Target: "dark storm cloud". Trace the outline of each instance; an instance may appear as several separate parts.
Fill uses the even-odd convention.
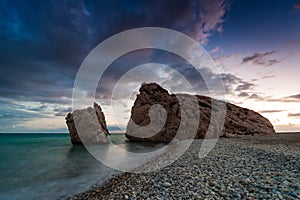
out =
[[[111,98],[112,92],[116,83],[125,72],[134,67],[140,65],[148,63],[158,63],[166,65],[175,70],[185,78],[190,83],[193,88],[194,92],[205,95],[206,94],[207,96],[208,92],[207,84],[214,86],[218,85],[218,81],[217,77],[221,75],[213,72],[210,68],[206,67],[202,67],[197,69],[184,59],[175,54],[166,51],[160,50],[144,50],[140,51],[136,51],[126,55],[122,56],[113,63],[104,74],[104,78],[100,80],[97,92],[97,98],[102,99],[107,99]],[[179,85],[178,82],[181,78],[173,71],[166,70],[162,72],[169,77],[164,81],[160,84],[168,85],[172,91],[178,92],[182,92],[182,85]],[[134,77],[127,80],[127,84],[139,82],[141,83],[145,81],[146,78],[151,77],[158,77],[160,72],[152,69],[146,70],[146,69],[141,72],[135,72]],[[131,90],[133,89],[127,86],[126,90]]]
[[[272,50],[274,51],[268,51],[264,52],[254,53],[253,55],[249,56],[243,58],[242,63],[243,64],[250,63],[261,66],[270,66],[280,62],[280,60],[274,59],[269,59],[268,56],[269,56],[277,52],[278,51]]]
[[[207,40],[211,32],[220,27],[227,7],[226,1],[222,0],[206,1],[175,1],[171,0],[161,1],[94,1],[66,0],[64,1],[2,1],[0,8],[0,40],[1,44],[0,49],[1,68],[0,75],[0,92],[6,97],[23,100],[44,102],[71,103],[68,101],[59,99],[71,98],[71,90],[76,73],[82,61],[91,49],[106,38],[117,33],[128,29],[146,26],[155,26],[171,28],[194,36],[194,33],[203,32],[197,25],[202,24],[206,34],[195,34],[200,39]],[[118,66],[115,71],[121,70],[123,66]]]
[[[83,60],[92,49],[102,41],[115,34],[129,29],[148,26],[170,28],[188,34],[203,43],[207,43],[210,36],[215,33],[222,31],[222,25],[228,5],[227,0],[176,1],[172,0],[158,1],[149,0],[139,1],[133,1],[129,0],[123,1],[112,0],[108,1],[55,0],[49,1],[20,1],[9,0],[0,2],[0,87],[0,113],[4,113],[1,117],[1,131],[7,130],[13,126],[22,124],[26,120],[64,115],[71,110],[67,108],[72,104],[72,90],[76,74]],[[155,52],[146,50],[128,56],[113,63],[105,73],[105,78],[99,83],[97,97],[101,97],[101,104],[108,105],[106,101],[115,83],[121,76],[135,65],[157,60],[161,55],[161,59],[166,57]],[[197,83],[196,77],[192,78],[193,73],[188,70],[184,73]],[[33,106],[21,106],[26,101]],[[177,63],[178,68],[183,65]],[[173,66],[177,65],[173,62]]]

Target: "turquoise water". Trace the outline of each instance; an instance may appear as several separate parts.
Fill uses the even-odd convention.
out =
[[[95,184],[99,184],[106,180],[114,174],[118,174],[119,172],[103,165],[88,153],[84,146],[72,146],[68,134],[0,134],[0,173],[1,177],[0,182],[0,199],[59,199],[69,197],[77,193],[85,191]],[[156,145],[150,144],[146,145],[141,143],[137,144],[128,142],[123,135],[112,135],[111,140],[117,145],[130,151],[137,149],[151,149]]]

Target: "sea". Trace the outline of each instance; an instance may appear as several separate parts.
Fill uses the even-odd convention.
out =
[[[110,168],[101,163],[88,152],[85,147],[80,145],[74,146],[70,143],[70,138],[68,134],[24,134],[0,134],[0,199],[10,200],[11,199],[66,199],[91,188],[104,182],[113,176],[121,173],[121,172]],[[149,150],[160,148],[158,144],[133,143],[127,140],[123,134],[111,134],[110,138],[113,143],[129,151]]]

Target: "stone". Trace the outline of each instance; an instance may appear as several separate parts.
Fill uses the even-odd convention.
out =
[[[168,182],[164,182],[163,185],[165,187],[170,187],[171,185],[172,184]]]
[[[100,106],[96,103],[94,103],[94,106],[83,109],[76,110],[72,113],[68,113],[66,117],[66,122],[69,132],[72,144],[75,145],[85,143],[85,144],[108,143],[108,137],[109,133],[107,128],[104,114]]]
[[[143,83],[141,87],[131,110],[131,117],[128,123],[125,135],[129,140],[134,141],[170,142],[175,136],[180,126],[184,127],[186,137],[175,139],[193,139],[188,136],[193,130],[188,129],[191,127],[198,127],[195,139],[226,137],[241,137],[247,135],[265,135],[274,134],[275,130],[269,120],[252,110],[240,107],[230,103],[199,95],[179,94],[169,94],[169,92],[156,83]],[[217,112],[223,108],[226,110],[226,114],[221,112],[219,116],[225,118],[224,127],[212,127],[212,131],[207,134],[209,125],[211,123],[211,108],[212,102],[216,105],[214,108]],[[180,124],[182,115],[179,102],[179,99],[183,99],[184,105],[185,105],[184,114],[189,120],[184,124]],[[199,109],[199,112],[195,112],[195,109]],[[220,119],[214,119],[216,123]],[[149,126],[147,130],[143,128]],[[164,108],[159,110],[160,106]],[[196,114],[200,113],[200,117]],[[218,132],[222,134],[217,135]],[[154,111],[160,111],[155,113]],[[195,119],[200,119],[196,121]]]

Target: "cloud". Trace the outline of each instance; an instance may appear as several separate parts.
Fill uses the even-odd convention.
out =
[[[224,73],[220,75],[221,76],[225,85],[226,90],[227,94],[230,94],[239,97],[247,97],[251,99],[261,100],[264,98],[262,98],[256,94],[253,94],[253,91],[256,85],[248,81],[243,80],[243,79],[232,74]]]
[[[265,99],[263,97],[257,94],[253,93],[254,94],[250,94],[252,95],[248,97],[248,99],[252,99],[260,101],[263,101]]]
[[[18,105],[10,105],[4,106],[0,104],[0,132],[11,132],[11,129],[16,127],[34,118],[48,118],[48,115],[46,115],[42,113],[31,111],[30,109],[26,109],[26,107]]]
[[[0,37],[1,44],[0,51],[1,66],[0,71],[0,93],[9,98],[41,102],[53,102],[70,104],[71,95],[74,78],[81,63],[89,51],[99,43],[108,37],[122,31],[143,26],[153,26],[171,28],[185,33],[201,41],[208,41],[209,36],[222,25],[224,15],[229,4],[224,0],[202,1],[177,1],[167,0],[162,2],[154,1],[135,2],[127,1],[120,2],[116,1],[97,2],[93,1],[54,1],[48,2],[22,2],[17,5],[10,1],[2,2],[0,9],[0,27],[7,27],[2,29]],[[119,71],[124,72],[124,65],[119,64],[113,72]],[[200,36],[197,32],[205,33]],[[109,74],[113,79],[114,73]]]
[[[264,66],[270,66],[280,62],[280,60],[274,59],[268,59],[268,55],[269,56],[277,52],[278,51],[272,50],[274,51],[268,51],[264,52],[254,53],[253,55],[245,57],[242,60],[242,64],[251,63],[255,65]]]
[[[295,45],[300,44],[300,39],[296,39],[298,40],[292,40],[288,41],[288,44],[291,45]]]
[[[52,111],[56,112],[55,115],[56,116],[65,116],[69,113],[72,112],[72,107],[68,107],[67,109],[65,108],[57,108]]]
[[[257,112],[261,113],[272,113],[283,112],[286,110],[262,110]]]
[[[295,3],[294,8],[296,9],[300,9],[300,1],[299,1]]]
[[[241,58],[242,56],[240,54],[236,53],[232,54],[224,55],[219,55],[217,56],[213,55],[213,59],[217,66],[217,67],[221,69],[225,72],[230,72],[234,68],[240,67]]]
[[[251,82],[243,80],[243,79],[232,74],[228,74],[224,73],[220,76],[222,76],[223,82],[224,82],[227,94],[229,94],[235,97],[236,98],[237,97],[254,100],[257,101],[264,101],[265,99],[266,98],[262,96],[256,93],[255,94],[255,89],[256,85]]]
[[[229,1],[223,0],[202,0],[204,1],[195,2],[195,8],[199,10],[200,10],[200,12],[196,12],[192,15],[194,15],[194,19],[196,22],[192,31],[191,36],[200,41],[201,44],[207,44],[208,41],[213,31],[218,31],[216,32],[222,33],[223,31],[223,26],[222,24],[225,20],[225,14],[229,7]]]
[[[255,86],[254,84],[249,82],[241,81],[241,84],[236,87],[235,91],[240,91],[238,92],[242,91],[247,90],[254,88],[252,87]]]
[[[243,58],[243,63],[248,63],[246,62],[254,61],[258,59],[272,54],[276,52],[277,51],[266,51],[268,52],[264,52],[256,53],[251,56],[250,56]]]
[[[282,102],[291,103],[295,103],[300,102],[300,94],[295,94],[297,95],[284,96],[286,97],[278,98],[271,98],[267,99],[267,101],[272,102]]]
[[[37,113],[43,114],[38,117],[43,118],[47,117],[64,116],[72,100],[72,90],[76,73],[87,54],[99,43],[111,36],[125,30],[146,26],[170,28],[187,34],[203,44],[207,44],[212,35],[223,31],[222,25],[225,20],[226,11],[230,8],[228,0],[178,1],[171,0],[159,1],[84,1],[80,0],[76,1],[70,0],[60,1],[56,0],[35,2],[30,0],[16,4],[11,1],[0,1],[0,25],[1,29],[0,38],[0,61],[0,91],[1,95],[0,104],[0,111],[5,109],[15,101],[19,104],[23,103],[34,104],[34,106],[21,108],[29,112],[26,119],[33,119]],[[105,73],[105,78],[99,82],[97,90],[97,97],[101,97],[101,103],[105,104],[116,82],[120,77],[134,66],[151,61],[164,60],[169,55],[154,51],[142,51],[137,53],[132,52],[113,63]],[[195,75],[194,70],[185,62],[179,61],[170,55],[169,60],[160,63],[170,63],[173,68],[181,72],[192,81],[196,88],[205,90],[206,87],[201,76]],[[215,74],[204,67],[201,72],[213,83]],[[18,124],[20,119],[16,116],[13,124]],[[60,106],[55,109],[55,105]],[[5,99],[6,103],[1,101]]]
[[[300,94],[295,94],[297,95],[292,95],[287,97],[287,98],[298,99],[300,100]]]
[[[221,48],[218,46],[216,47],[212,50],[211,49],[210,53],[212,56],[218,52],[218,50],[219,52]]]
[[[273,75],[265,75],[267,76],[263,76],[262,79],[267,79],[276,77]]]
[[[300,102],[300,94],[295,94],[297,95],[293,95],[285,97],[284,96],[281,100],[280,98],[280,101],[285,102]]]
[[[288,113],[288,117],[298,117],[296,118],[300,117],[300,113]]]
[[[232,74],[228,73],[222,73],[221,76],[225,86],[226,93],[228,94],[232,94],[234,93],[233,89],[234,85],[241,83],[242,79]]]
[[[249,93],[245,92],[242,92],[238,94],[238,97],[246,97],[250,96]]]
[[[266,101],[271,102],[277,102],[292,103],[297,103],[300,101],[295,99],[280,98],[268,98],[270,99],[266,99]]]

